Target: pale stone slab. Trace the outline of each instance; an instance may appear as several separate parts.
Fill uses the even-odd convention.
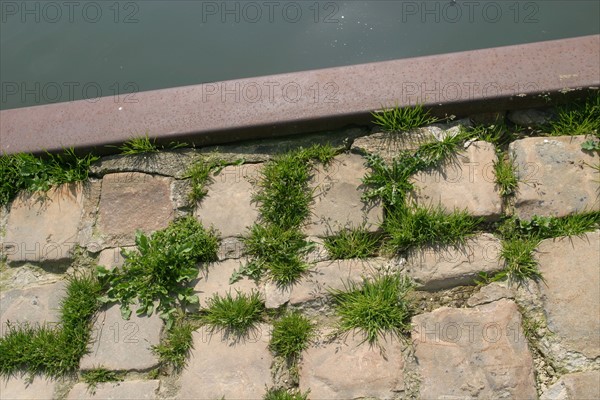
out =
[[[592,359],[600,357],[600,230],[580,237],[566,237],[555,239],[548,239],[541,242],[536,251],[540,270],[545,280],[539,284],[544,308],[549,328],[569,350],[579,352]]]
[[[57,383],[56,381],[38,376],[37,375],[31,383],[27,382],[26,377],[12,377],[8,379],[4,377],[0,379],[0,400],[50,400],[55,399],[54,393]]]
[[[113,305],[106,310],[101,311],[97,316],[92,329],[92,337],[89,347],[89,353],[83,356],[80,367],[83,371],[102,367],[111,370],[132,370],[141,371],[150,369],[158,365],[158,360],[151,350],[151,345],[159,345],[161,329],[164,323],[156,313],[149,317],[137,317],[136,308],[132,307],[133,312],[129,320],[122,320],[119,305]]]
[[[122,267],[125,261],[125,259],[122,254],[122,250],[132,251],[136,249],[134,245],[121,248],[111,248],[105,249],[101,251],[98,257],[98,265],[103,266],[107,269],[111,270]]]
[[[499,259],[499,253],[501,249],[501,241],[490,234],[485,233],[466,240],[465,245],[428,247],[416,249],[410,252],[407,259],[406,273],[411,277],[425,290],[439,290],[461,285],[472,285],[480,272],[492,273],[502,269],[502,265]]]
[[[119,173],[136,172],[150,174],[155,174],[171,176],[180,179],[186,176],[187,171],[192,164],[200,159],[201,156],[195,151],[190,149],[183,149],[172,151],[163,151],[152,153],[148,153],[129,155],[117,155],[104,157],[90,166],[90,171],[96,175],[104,175],[114,173]]]
[[[314,174],[309,184],[313,194],[314,202],[310,219],[304,229],[305,234],[312,236],[327,236],[343,227],[349,226],[356,227],[362,226],[371,231],[377,231],[379,223],[383,221],[383,209],[380,204],[374,202],[367,204],[361,198],[363,193],[361,181],[367,171],[364,158],[355,154],[343,154],[335,158],[327,168],[321,165],[316,167]]]
[[[505,282],[493,282],[489,284],[484,286],[477,292],[472,295],[467,301],[467,305],[471,307],[484,304],[493,302],[499,300],[503,298],[510,299],[514,299],[515,296],[513,292],[507,285]]]
[[[413,318],[413,327],[412,338],[416,348],[415,355],[421,377],[420,398],[427,399],[465,398],[498,399],[537,399],[532,356],[528,349],[527,341],[522,332],[520,315],[514,302],[503,299],[493,303],[469,309],[440,308],[432,312],[419,315]]]
[[[81,183],[59,185],[43,195],[22,193],[13,202],[9,212],[5,239],[2,247],[8,263],[29,262],[39,263],[50,262],[65,262],[71,259],[71,253],[77,242],[78,227],[83,213],[83,187]]]
[[[586,152],[581,149],[582,144],[587,138],[583,136],[543,137],[528,138],[516,141],[510,144],[510,151],[517,167],[517,175],[519,179],[518,191],[515,197],[515,214],[521,219],[529,219],[534,215],[555,216],[559,217],[586,211],[600,210],[598,183],[600,176],[592,167],[600,162],[600,158],[597,152]]]
[[[563,376],[554,384],[545,391],[540,398],[542,400],[567,400],[600,399],[600,371],[596,370],[569,374]]]
[[[336,342],[311,346],[303,353],[300,368],[300,388],[303,393],[310,389],[310,398],[319,399],[347,399],[368,398],[391,399],[405,387],[403,374],[405,363],[402,352],[402,346],[397,339],[388,339],[382,343],[385,352],[385,356],[377,346],[370,346],[367,342],[360,344],[364,339],[361,333],[350,333],[345,339]]]
[[[382,263],[381,260],[338,260],[321,262],[317,263],[311,271],[296,284],[285,288],[278,287],[276,284],[269,282],[265,285],[266,299],[266,308],[277,308],[286,303],[294,305],[310,301],[323,299],[328,295],[328,291],[332,289],[343,290],[349,281],[357,282],[361,282],[363,278],[372,274],[375,266]]]
[[[235,270],[239,269],[241,265],[239,260],[232,259],[209,264],[206,270],[202,270],[199,274],[199,280],[194,289],[199,299],[200,305],[204,308],[207,304],[207,300],[211,298],[215,293],[224,297],[229,291],[234,297],[237,292],[249,294],[253,291],[259,291],[259,288],[254,281],[245,277],[234,284],[229,283],[231,277]]]
[[[259,216],[258,207],[256,203],[252,201],[252,196],[255,191],[255,183],[260,174],[261,164],[245,164],[238,166],[228,166],[224,168],[217,174],[211,174],[212,183],[208,184],[208,193],[197,206],[195,216],[206,226],[214,226],[223,238],[242,236],[247,233],[247,228],[253,225]]]
[[[96,399],[101,400],[143,400],[158,399],[157,393],[160,385],[160,380],[131,380],[133,381],[98,383],[93,392],[90,392],[86,383],[79,383],[74,386],[69,393],[67,399],[70,400],[92,400]]]
[[[177,398],[184,399],[259,399],[263,397],[267,387],[271,387],[271,369],[272,357],[268,349],[268,345],[270,338],[270,327],[264,324],[257,327],[247,338],[236,340],[225,338],[218,332],[211,334],[208,328],[202,328],[193,334],[194,346],[187,366],[182,373],[179,382],[181,389]]]
[[[23,289],[14,289],[0,294],[0,336],[4,336],[7,330],[7,320],[13,325],[27,324],[34,326],[38,324],[42,325],[45,323],[52,325],[57,324],[60,320],[60,304],[62,299],[65,295],[66,282],[61,281],[55,283]]]
[[[425,207],[441,205],[448,212],[465,209],[473,216],[496,220],[502,213],[502,201],[495,183],[494,164],[497,160],[494,145],[483,141],[477,141],[470,144],[467,149],[462,150],[438,167],[433,169],[417,173],[410,179],[416,189],[410,194],[410,200],[415,201],[417,205]]]
[[[148,234],[166,227],[174,217],[174,210],[170,197],[170,188],[171,178],[160,177],[137,173],[116,173],[107,175],[103,178],[101,196],[99,206],[98,229],[100,233],[104,238],[107,246],[113,247],[133,245],[135,241],[135,230],[140,230]]]

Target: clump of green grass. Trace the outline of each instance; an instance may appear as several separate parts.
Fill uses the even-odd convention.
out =
[[[134,137],[126,141],[120,146],[107,146],[110,147],[115,147],[124,155],[131,155],[147,153],[155,153],[167,149],[174,149],[186,147],[187,143],[172,142],[166,146],[161,146],[156,144],[156,139],[150,139],[147,133],[144,136]]]
[[[511,142],[515,140],[516,136],[512,130],[507,127],[503,122],[499,124],[485,125],[476,125],[478,126],[464,128],[464,133],[475,139],[485,141],[493,144],[498,148],[507,146]]]
[[[456,210],[452,213],[446,213],[444,209],[439,207],[417,207],[413,209],[402,209],[388,214],[383,225],[384,230],[388,236],[387,245],[392,252],[401,252],[413,247],[431,244],[444,245],[456,245],[464,243],[466,239],[474,234],[483,220],[473,217],[466,211],[460,211]]]
[[[600,228],[600,212],[595,211],[583,213],[575,214],[564,217],[547,217],[534,215],[530,220],[520,220],[514,217],[506,220],[500,228],[501,234],[507,238],[513,238],[534,237],[541,240],[542,239],[554,238],[564,236],[574,236],[593,231]]]
[[[66,291],[66,296],[61,303],[60,323],[56,326],[44,325],[34,326],[26,324],[22,325],[14,325],[8,324],[8,331],[4,337],[0,338],[0,375],[9,376],[19,371],[27,371],[31,376],[44,373],[52,377],[58,377],[76,371],[79,366],[79,360],[86,352],[90,334],[91,317],[98,310],[99,306],[97,299],[102,287],[94,277],[86,275],[70,277]]]
[[[63,154],[53,154],[47,153],[44,158],[28,154],[22,153],[11,155],[4,155],[0,156],[0,192],[0,205],[7,204],[22,190],[30,192],[47,191],[53,186],[62,184],[88,180],[89,166],[99,158],[90,154],[83,156],[78,156],[72,148],[64,150]]]
[[[494,164],[495,178],[496,185],[499,189],[500,195],[504,197],[512,196],[516,193],[518,186],[518,178],[516,172],[516,165],[512,159],[506,159],[500,155],[498,159]]]
[[[214,294],[211,298],[207,300],[207,308],[203,310],[203,314],[200,318],[201,322],[209,326],[213,329],[222,330],[228,333],[232,333],[237,336],[243,337],[261,321],[264,308],[264,304],[259,293],[254,291],[250,294],[236,292],[235,298],[229,291],[224,297],[218,294]]]
[[[425,110],[421,104],[413,107],[402,107],[385,108],[381,111],[372,113],[374,124],[382,127],[384,131],[391,132],[402,132],[437,122],[437,118],[430,116],[429,111]]]
[[[539,280],[544,280],[540,271],[539,272],[538,264],[534,256],[534,251],[539,243],[539,239],[533,238],[513,238],[502,241],[501,257],[505,260],[505,269],[495,276],[494,280],[506,278],[511,282],[521,283],[528,279]]]
[[[407,296],[412,289],[412,285],[408,278],[397,275],[382,275],[371,280],[365,279],[361,285],[351,282],[345,285],[345,290],[331,290],[336,313],[340,318],[339,328],[341,332],[348,332],[355,329],[360,330],[364,335],[364,340],[372,344],[378,342],[379,338],[388,333],[399,337],[410,329],[410,308]]]
[[[307,400],[309,392],[302,394],[301,392],[291,393],[287,390],[282,388],[276,389],[269,389],[265,395],[263,400]]]
[[[174,221],[165,229],[154,233],[149,237],[138,231],[136,237],[136,251],[125,252],[125,261],[122,268],[109,271],[99,266],[99,274],[107,288],[106,295],[101,298],[103,303],[121,303],[121,312],[124,319],[129,319],[132,312],[130,306],[136,298],[139,305],[137,315],[152,315],[155,303],[158,302],[156,309],[167,323],[168,329],[172,326],[178,302],[181,306],[198,303],[198,299],[189,283],[197,277],[198,271],[196,263],[216,261],[219,240],[213,230],[207,230],[193,217],[184,217]]]
[[[362,259],[372,257],[376,255],[378,250],[380,240],[377,236],[370,232],[364,227],[343,229],[331,236],[325,237],[324,244],[328,252],[332,259],[346,259],[357,258]]]
[[[287,358],[297,359],[300,355],[308,346],[309,342],[314,337],[314,324],[307,318],[298,312],[292,312],[285,315],[279,319],[274,321],[272,334],[270,344],[270,348],[278,355]]]
[[[243,159],[239,159],[233,163],[227,162],[221,159],[215,159],[211,160],[201,160],[191,165],[186,174],[186,178],[189,178],[191,183],[191,191],[189,195],[189,200],[192,202],[199,202],[208,194],[207,185],[212,182],[211,173],[217,174],[225,167],[229,165],[234,165],[238,166],[244,164],[245,160]]]
[[[92,394],[95,393],[96,388],[98,383],[112,382],[116,382],[123,381],[123,372],[111,371],[104,368],[98,368],[96,369],[90,370],[82,372],[81,377],[83,381],[88,384],[88,389]]]
[[[571,135],[581,135],[592,134],[600,138],[600,94],[596,93],[584,101],[576,102],[563,106],[557,108],[558,114],[557,118],[550,122],[550,134],[554,136]]]
[[[193,347],[193,338],[192,334],[196,330],[197,326],[192,322],[183,318],[178,318],[172,327],[167,333],[166,339],[160,344],[152,347],[153,352],[158,355],[161,364],[174,366],[175,370],[180,370],[185,367],[189,353]]]

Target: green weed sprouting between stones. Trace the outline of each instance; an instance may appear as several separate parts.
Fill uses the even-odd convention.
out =
[[[600,138],[600,93],[596,93],[583,101],[576,102],[563,106],[557,107],[558,114],[557,118],[550,122],[550,134],[554,136],[573,135],[586,135],[590,134]]]
[[[259,189],[253,199],[259,204],[260,222],[249,229],[249,234],[244,239],[246,255],[252,256],[250,262],[233,273],[229,283],[234,283],[244,275],[256,280],[260,278],[265,271],[270,278],[280,286],[286,286],[295,282],[310,267],[301,259],[312,247],[300,229],[310,212],[310,204],[312,200],[312,193],[308,186],[312,168],[311,162],[318,162],[327,166],[340,151],[329,145],[316,145],[306,149],[301,148],[278,156],[266,164],[262,170],[258,185]]]
[[[380,111],[372,113],[373,121],[374,124],[382,127],[384,131],[391,132],[402,132],[437,122],[438,119],[429,115],[429,111],[425,110],[421,104],[413,107],[400,107],[384,108]]]
[[[307,318],[298,312],[290,312],[273,322],[273,329],[271,337],[270,346],[271,350],[281,357],[297,360],[302,352],[308,347],[310,340],[314,337],[315,327],[313,323]]]
[[[161,146],[156,144],[156,139],[151,140],[147,133],[143,136],[139,137],[134,137],[125,142],[120,146],[106,146],[109,147],[116,147],[122,155],[131,155],[147,153],[155,153],[162,150],[182,148],[189,146],[185,143],[173,142],[166,146]]]
[[[344,290],[330,290],[336,313],[340,318],[339,327],[340,332],[348,332],[357,329],[363,333],[364,341],[368,341],[371,345],[376,343],[387,334],[399,337],[410,330],[410,318],[411,314],[410,305],[407,295],[412,289],[412,284],[408,278],[398,275],[382,275],[372,279],[364,279],[361,285],[353,282],[346,283]]]
[[[256,290],[249,294],[238,292],[234,296],[229,292],[223,296],[215,294],[207,300],[207,307],[203,309],[200,318],[201,323],[207,325],[214,330],[221,330],[235,335],[239,337],[243,337],[261,321],[265,307],[260,295]]]
[[[102,267],[98,267],[98,275],[103,283],[108,288],[105,295],[100,298],[103,303],[120,303],[122,317],[128,320],[131,314],[131,305],[136,299],[138,304],[137,315],[151,315],[157,302],[156,311],[167,322],[167,328],[171,328],[174,321],[178,305],[182,307],[188,304],[198,304],[198,299],[189,283],[197,277],[199,271],[196,263],[216,261],[219,241],[214,231],[205,229],[199,221],[190,216],[178,219],[170,223],[168,227],[153,234],[149,237],[139,231],[136,236],[136,251],[124,251],[125,261],[122,268],[109,271]]]
[[[191,188],[189,196],[189,200],[194,203],[201,201],[206,195],[208,193],[207,186],[212,180],[211,173],[217,174],[225,167],[229,165],[234,165],[238,166],[245,163],[245,159],[239,159],[235,162],[231,163],[230,163],[220,159],[216,160],[201,160],[191,165],[186,174],[186,178],[190,178]]]
[[[48,191],[51,187],[62,184],[88,180],[89,166],[99,158],[90,154],[83,156],[78,156],[72,148],[64,150],[63,154],[52,154],[48,153],[43,157],[22,153],[11,155],[4,155],[0,156],[0,198],[0,205],[8,204],[20,191],[34,192],[43,191]]]
[[[364,227],[358,227],[356,228],[345,228],[334,234],[329,236],[324,239],[324,244],[329,256],[333,259],[352,259],[354,258],[363,259],[375,256],[378,251],[380,240],[376,235],[369,231]]]
[[[88,391],[94,394],[98,383],[113,382],[117,382],[125,380],[123,379],[124,372],[111,371],[104,368],[98,368],[93,370],[83,371],[81,375],[83,382],[87,383],[88,387]]]
[[[287,390],[282,388],[276,389],[269,389],[265,395],[263,399],[266,400],[308,400],[309,391],[303,394],[301,392],[291,393]]]
[[[514,195],[517,190],[519,181],[516,172],[516,166],[514,160],[510,159],[511,158],[505,159],[502,155],[498,155],[498,160],[494,164],[495,178],[495,182],[499,190],[500,195],[505,198]]]
[[[172,327],[167,333],[166,339],[159,345],[152,346],[152,351],[157,354],[162,365],[171,365],[177,372],[185,367],[189,353],[193,348],[193,333],[197,328],[195,323],[182,317],[176,319]]]
[[[513,132],[514,131],[510,129],[503,123],[499,124],[485,125],[479,125],[472,127],[463,128],[464,133],[474,139],[485,141],[494,145],[497,149],[506,147],[510,142],[514,141],[517,137]]]
[[[26,371],[31,376],[42,373],[52,377],[58,377],[78,370],[80,358],[86,353],[88,342],[91,336],[91,318],[99,308],[98,296],[101,291],[101,286],[95,277],[83,274],[69,277],[65,298],[61,301],[60,312],[60,322],[57,326],[45,325],[16,325],[8,324],[5,336],[0,338],[0,376],[10,376],[20,371]]]

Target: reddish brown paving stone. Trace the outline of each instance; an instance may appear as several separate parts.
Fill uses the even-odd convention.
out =
[[[234,297],[237,292],[247,294],[260,290],[254,281],[244,277],[237,282],[230,284],[230,279],[233,273],[242,266],[239,260],[232,259],[219,262],[211,263],[206,266],[206,269],[199,273],[199,279],[194,289],[199,298],[200,306],[205,307],[207,304],[207,300],[216,294],[223,296],[230,292]]]
[[[574,373],[564,375],[554,384],[548,388],[540,398],[542,400],[567,400],[600,399],[600,371],[590,371]]]

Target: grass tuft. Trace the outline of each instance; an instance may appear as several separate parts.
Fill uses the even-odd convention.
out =
[[[163,343],[152,347],[153,352],[158,355],[162,365],[171,365],[178,371],[182,369],[186,366],[187,358],[190,352],[193,348],[193,333],[197,328],[195,324],[191,321],[179,318],[167,333],[167,337]]]
[[[303,394],[300,392],[292,393],[287,390],[283,388],[279,388],[277,389],[269,389],[265,395],[263,400],[307,400],[309,392]]]
[[[109,147],[115,147],[119,150],[122,155],[131,155],[149,153],[155,153],[167,149],[175,149],[184,147],[188,147],[186,143],[172,142],[166,146],[160,146],[156,144],[156,139],[151,140],[147,133],[143,136],[139,137],[134,137],[125,142],[120,146],[106,146]]]
[[[384,131],[391,132],[402,132],[437,122],[438,119],[429,115],[429,111],[425,110],[421,104],[414,107],[405,107],[401,108],[397,106],[392,108],[385,108],[381,111],[372,113],[374,124],[382,127]]]
[[[495,276],[495,280],[506,277],[511,282],[522,283],[528,279],[539,280],[544,280],[540,271],[539,272],[538,264],[534,256],[534,251],[539,243],[539,239],[533,238],[512,238],[502,242],[501,256],[505,261],[505,269]]]
[[[207,300],[207,308],[203,310],[203,314],[200,321],[213,329],[222,330],[240,337],[244,336],[260,322],[264,309],[264,304],[259,293],[254,291],[250,294],[237,292],[235,297],[229,292],[224,296],[215,293],[211,298]]]
[[[83,381],[88,384],[88,390],[94,395],[98,383],[113,382],[118,382],[124,380],[122,372],[112,371],[108,370],[104,368],[98,368],[93,370],[83,371],[81,377]]]
[[[576,102],[563,106],[557,108],[558,114],[557,118],[550,123],[550,134],[554,136],[573,135],[582,135],[591,134],[600,137],[600,94],[596,93],[584,101]]]
[[[307,348],[310,341],[314,335],[314,326],[309,319],[297,312],[292,312],[273,322],[273,329],[270,344],[270,348],[278,355],[283,357],[296,359],[300,356],[301,352]]]
[[[357,258],[362,259],[372,257],[376,255],[378,251],[380,241],[378,237],[364,227],[347,228],[340,231],[335,234],[324,239],[324,244],[329,254],[332,259],[348,259]]]
[[[500,155],[494,165],[495,175],[495,182],[499,189],[499,194],[503,197],[513,196],[516,192],[518,187],[518,178],[516,172],[516,165],[512,159],[506,159]]]
[[[383,275],[371,280],[365,279],[361,285],[351,282],[345,285],[345,290],[334,290],[330,292],[333,298],[336,313],[340,318],[339,328],[341,332],[348,332],[355,329],[360,330],[364,335],[364,340],[372,344],[378,342],[379,338],[388,333],[399,337],[410,329],[410,310],[409,303],[406,298],[412,287],[408,278],[397,275]]]

